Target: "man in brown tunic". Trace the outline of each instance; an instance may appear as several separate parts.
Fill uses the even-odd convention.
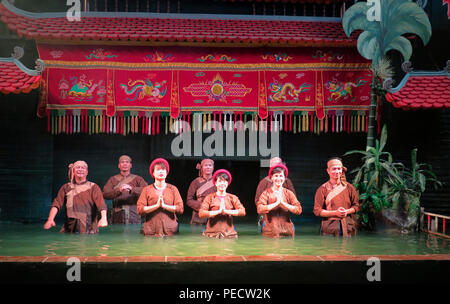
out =
[[[272,178],[271,180],[270,176],[267,176],[261,180],[258,185],[256,190],[255,199],[255,204],[257,204],[262,193],[273,185]],[[292,182],[289,178],[285,177],[285,181],[282,186],[287,189],[293,192],[294,195],[296,195],[296,192]],[[270,166],[271,168],[278,164],[282,163],[282,162],[281,158],[277,157],[273,157],[270,161]],[[263,222],[263,216],[260,216],[258,220],[258,225],[261,226]]]
[[[87,180],[88,170],[88,166],[86,162],[82,161],[78,161],[69,166],[69,176],[70,182],[62,186],[52,204],[49,216],[47,221],[44,225],[44,229],[49,229],[56,225],[54,219],[61,208],[66,207],[66,218],[60,232],[84,233],[93,234],[98,233],[98,227],[105,227],[108,225],[107,220],[107,207],[104,201],[102,193],[98,185]],[[102,214],[99,222],[97,216],[98,210]]]
[[[182,199],[178,190],[175,186],[164,182],[169,172],[169,165],[167,161],[161,158],[157,158],[151,163],[149,171],[156,182],[144,188],[137,202],[137,213],[144,217],[144,223],[141,232],[145,235],[159,237],[170,236],[178,233],[178,224],[176,214],[182,214],[184,210]]]
[[[212,180],[212,174],[214,170],[214,161],[210,159],[203,159],[200,164],[197,164],[197,168],[199,171],[199,177],[193,180],[190,185],[188,191],[186,204],[193,209],[190,224],[197,225],[201,225],[207,222],[207,218],[201,218],[198,216],[198,212],[203,201],[205,197],[209,194],[216,192],[216,187]]]
[[[339,158],[332,158],[327,163],[327,169],[330,179],[318,188],[315,195],[314,211],[314,215],[322,217],[321,234],[339,236],[337,235],[350,236],[355,235],[357,231],[355,222],[352,215],[359,210],[359,200],[357,191],[351,184],[345,181],[345,173],[346,169]]]
[[[107,182],[103,188],[103,196],[105,199],[112,200],[113,206],[111,213],[111,222],[114,224],[141,224],[141,217],[137,214],[136,205],[138,199],[144,187],[148,185],[143,178],[137,175],[131,174],[132,165],[132,161],[130,157],[126,155],[122,155],[119,159],[118,167],[120,171],[120,173],[111,177]]]
[[[283,163],[279,163],[270,168],[269,175],[272,181],[273,185],[264,191],[259,198],[257,205],[257,213],[263,215],[262,234],[264,236],[275,238],[287,236],[295,236],[295,231],[294,226],[290,218],[289,212],[299,215],[302,213],[302,208],[300,203],[293,192],[287,189],[282,186],[288,173],[287,167]]]
[[[217,191],[206,196],[199,210],[199,217],[208,219],[206,226],[206,228],[202,234],[205,236],[215,238],[237,238],[237,233],[233,225],[233,221],[232,216],[245,216],[245,209],[239,200],[237,196],[227,193],[226,190],[231,181],[231,174],[226,170],[222,169],[215,172],[213,176],[213,180],[215,183]]]

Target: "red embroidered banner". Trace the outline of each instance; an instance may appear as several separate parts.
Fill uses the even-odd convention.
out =
[[[364,116],[369,109],[370,82],[371,74],[369,69],[370,63],[364,59],[352,48],[223,48],[175,47],[66,45],[38,44],[39,55],[46,65],[41,82],[41,97],[37,114],[42,117],[49,113],[53,116],[75,115],[100,116],[106,121],[104,129],[108,129],[107,118],[128,116],[140,118],[158,117],[168,115],[173,119],[195,112],[212,113],[257,114],[261,120],[280,114],[289,115],[292,125],[292,115],[307,114],[320,121],[329,116],[340,116],[348,114]],[[140,125],[146,127],[145,118]],[[132,129],[137,129],[136,122]]]

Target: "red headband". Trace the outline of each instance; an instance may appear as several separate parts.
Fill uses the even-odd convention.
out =
[[[273,166],[269,169],[269,176],[272,177],[272,172],[275,168],[279,167],[285,170],[285,177],[289,176],[288,175],[288,169],[284,164],[280,163],[277,164]]]
[[[151,164],[150,163],[149,171],[150,175],[154,178],[153,173],[153,168],[157,162],[158,163],[161,162],[165,164],[167,173],[168,175],[170,168],[168,163],[165,159],[161,158],[156,158],[158,159],[153,160]]]
[[[221,173],[226,173],[224,174],[228,175],[229,179],[228,183],[231,184],[232,178],[231,173],[228,171],[224,169],[220,169],[218,170],[213,174],[212,179],[215,183],[216,181],[216,176]]]

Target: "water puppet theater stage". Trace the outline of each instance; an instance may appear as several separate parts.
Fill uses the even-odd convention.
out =
[[[234,240],[209,239],[200,235],[200,230],[193,231],[189,224],[180,224],[180,234],[172,238],[161,239],[142,236],[139,232],[140,225],[123,226],[113,225],[104,229],[97,235],[70,235],[60,234],[55,231],[41,231],[41,225],[1,224],[2,231],[10,231],[0,238],[1,250],[3,254],[0,258],[1,284],[29,283],[34,284],[70,284],[66,276],[72,264],[68,262],[69,258],[80,260],[81,283],[164,284],[303,284],[326,283],[359,284],[380,283],[447,284],[450,267],[450,251],[448,240],[425,234],[403,235],[390,231],[371,233],[360,232],[356,237],[347,239],[321,236],[317,235],[317,223],[297,223],[295,239],[270,239],[262,237],[256,230],[256,224],[243,222],[235,224],[240,237]],[[372,275],[374,263],[368,259],[379,258],[380,268],[380,281],[369,281],[368,276]],[[13,255],[17,252],[30,254],[26,256]]]
[[[275,14],[277,1],[273,1],[274,16],[250,15],[195,14],[151,13],[132,13],[117,11],[108,11],[108,1],[85,1],[82,22],[68,22],[66,13],[38,13],[25,11],[4,0],[0,4],[0,19],[13,37],[12,42],[24,40],[36,60],[36,70],[27,69],[20,61],[24,54],[19,48],[8,58],[0,58],[0,91],[6,100],[0,104],[1,125],[10,157],[0,167],[9,182],[3,185],[26,183],[14,198],[9,189],[0,190],[7,197],[0,206],[0,284],[71,284],[68,275],[78,265],[80,284],[118,283],[123,284],[378,284],[449,284],[450,250],[448,238],[424,233],[403,234],[387,229],[371,232],[360,231],[352,238],[319,236],[320,220],[311,215],[314,190],[324,181],[325,171],[318,173],[333,146],[335,156],[365,146],[368,131],[372,74],[370,61],[358,54],[356,31],[348,37],[343,31],[341,18],[348,2],[344,0],[288,1],[301,6],[304,16],[280,16]],[[219,131],[240,132],[245,125],[262,134],[281,134],[277,150],[290,169],[305,211],[300,217],[293,217],[296,238],[271,239],[260,236],[252,200],[247,197],[248,218],[234,221],[239,238],[230,240],[211,239],[201,236],[201,228],[190,227],[188,218],[180,219],[179,234],[169,238],[144,237],[140,232],[141,226],[109,224],[96,235],[60,234],[61,222],[47,232],[39,221],[46,216],[57,188],[66,182],[67,163],[84,158],[90,165],[90,178],[103,187],[120,154],[133,154],[134,172],[148,178],[148,162],[157,157],[166,157],[179,171],[173,170],[174,184],[183,186],[193,165],[203,154],[176,155],[168,148],[175,137],[201,133],[207,123],[216,132],[216,122]],[[376,131],[381,129],[381,116],[388,112],[391,134],[398,139],[389,146],[404,157],[406,145],[418,144],[441,175],[448,179],[448,160],[436,151],[448,151],[448,90],[448,67],[437,74],[409,72],[396,88],[389,88],[384,108],[382,98],[377,108]],[[251,177],[234,173],[236,194],[254,196],[253,184],[268,174],[266,168],[260,167],[261,155],[235,156],[233,151],[215,162],[229,169],[234,166]],[[399,113],[398,109],[431,109],[431,114]],[[446,189],[431,199],[448,206]],[[427,91],[429,98],[417,97],[417,90]],[[255,0],[254,12],[265,4]],[[231,6],[236,1],[214,1]],[[100,8],[104,2],[105,12],[88,10]],[[192,211],[185,208],[188,217]]]

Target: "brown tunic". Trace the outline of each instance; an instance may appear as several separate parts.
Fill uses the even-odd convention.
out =
[[[272,187],[273,183],[269,176],[267,176],[259,182],[256,192],[255,197],[255,204],[257,204],[262,193],[269,188]],[[296,192],[293,185],[292,181],[288,178],[286,178],[285,181],[282,186],[287,189],[288,189],[293,192],[294,195],[296,195]]]
[[[80,184],[70,183],[64,184],[60,189],[56,197],[53,201],[52,206],[60,210],[65,206],[66,208],[66,219],[60,231],[61,232],[87,233],[92,234],[98,233],[98,212],[107,209],[101,190],[97,184],[87,181]],[[67,206],[68,200],[69,202],[69,206]]]
[[[263,236],[278,238],[284,236],[294,236],[295,234],[294,226],[290,218],[289,211],[286,207],[279,205],[270,211],[268,211],[267,205],[274,203],[277,201],[276,195],[271,187],[262,193],[257,204],[257,213],[264,215],[264,221],[262,231]],[[300,203],[293,192],[283,187],[282,192],[282,198],[286,203],[295,207],[293,213],[299,215],[303,211]]]
[[[317,189],[315,196],[314,208],[313,211],[316,216],[320,216],[320,213],[324,210],[332,211],[342,207],[346,209],[353,208],[357,211],[359,210],[359,201],[358,194],[354,186],[348,183],[345,183],[345,189],[333,198],[330,201],[328,210],[326,204],[326,199],[329,193],[333,189],[331,183],[326,182]],[[334,217],[329,218],[323,217],[322,219],[321,230],[321,234],[328,235],[334,235],[338,236],[340,233],[340,221],[342,225],[342,229],[346,229],[348,235],[355,235],[357,231],[355,222],[352,214],[346,217],[344,222],[340,218]]]
[[[220,214],[214,217],[207,219],[206,229],[204,230],[203,235],[205,236],[217,238],[237,238],[237,233],[233,225],[233,219],[231,215]],[[239,210],[237,217],[245,215],[245,208],[239,200],[237,196],[227,193],[224,198],[225,202],[225,209],[230,210]],[[220,210],[220,199],[217,195],[217,193],[213,193],[206,196],[206,197],[201,205],[200,209],[207,211]]]
[[[109,179],[103,188],[103,196],[105,199],[112,200],[113,204],[113,208],[111,211],[111,223],[116,224],[141,224],[141,217],[137,214],[136,203],[144,187],[148,185],[142,177],[131,174],[125,177],[120,174],[117,174]],[[132,188],[132,192],[121,192],[119,187],[123,184],[129,184]]]
[[[141,232],[145,235],[160,237],[173,235],[178,232],[178,224],[176,214],[182,214],[184,210],[182,199],[178,190],[176,187],[170,184],[166,184],[166,187],[163,192],[163,198],[166,205],[171,205],[176,206],[175,213],[159,208],[150,213],[145,213],[143,209],[146,206],[151,206],[157,203],[159,196],[158,191],[153,184],[145,187],[140,196],[137,203],[137,213],[144,217],[144,223]]]
[[[190,224],[194,224],[199,225],[206,223],[207,218],[201,218],[198,216],[198,212],[202,203],[207,195],[213,193],[217,191],[216,186],[212,184],[212,186],[206,189],[200,193],[199,189],[209,181],[202,177],[198,177],[192,181],[190,185],[188,190],[186,204],[193,209]]]

